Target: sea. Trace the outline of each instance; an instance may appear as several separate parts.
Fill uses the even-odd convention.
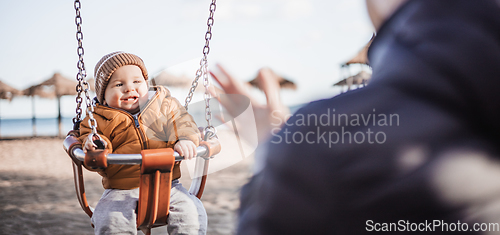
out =
[[[24,137],[45,136],[49,137],[60,136],[65,136],[73,127],[72,120],[75,114],[75,97],[71,96],[62,96],[59,104],[55,99],[46,99],[37,97],[33,98],[27,97],[15,97],[12,101],[4,100],[0,100],[0,139],[4,139]],[[293,113],[305,104],[315,99],[322,98],[321,96],[304,99],[294,91],[282,90],[282,100],[290,109]],[[189,112],[201,127],[206,122],[204,116],[204,110],[205,106],[202,92],[196,92],[189,107]],[[176,89],[171,89],[172,96],[178,98],[183,104],[186,95],[185,89]],[[264,94],[255,88],[251,94],[256,99],[257,103],[265,104],[266,98]],[[62,127],[59,131],[57,115],[59,105],[61,105]],[[216,119],[218,115],[216,112],[221,112],[217,107],[218,101],[212,106],[213,98],[210,102]],[[330,90],[322,97],[328,97],[338,92]],[[82,104],[82,109],[86,106]],[[34,120],[32,114],[36,117]],[[85,108],[82,112],[85,113]]]
[[[58,136],[58,118],[37,118],[33,120],[32,118],[29,119],[0,119],[0,138],[13,138],[22,137],[45,136]],[[67,118],[65,116],[62,120],[61,136],[65,136],[73,127],[72,118]]]
[[[27,137],[48,137],[65,136],[69,131],[73,129],[73,117],[62,117],[62,121],[61,130],[59,130],[58,120],[56,116],[55,118],[4,118],[0,118],[0,139],[5,139]],[[196,121],[204,122],[204,112],[191,112]],[[301,104],[299,105],[294,105],[289,107],[292,113],[296,111],[305,104]]]

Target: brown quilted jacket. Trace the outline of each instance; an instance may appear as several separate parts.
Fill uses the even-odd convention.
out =
[[[107,148],[111,153],[120,154],[135,154],[140,153],[142,149],[173,148],[177,140],[187,139],[193,141],[197,147],[200,140],[200,135],[196,125],[192,117],[179,102],[178,100],[172,97],[167,89],[161,86],[153,87],[157,92],[142,109],[140,113],[134,116],[123,110],[112,108],[104,105],[96,104],[93,115],[96,120],[98,133],[107,143]],[[101,170],[86,169],[98,172],[103,177],[102,181],[104,189],[131,189],[139,187],[140,165],[108,165],[107,169]],[[91,130],[88,124],[88,116],[80,123],[80,139],[84,145]],[[180,162],[176,162],[173,171],[173,179],[177,179],[181,176],[180,169]]]

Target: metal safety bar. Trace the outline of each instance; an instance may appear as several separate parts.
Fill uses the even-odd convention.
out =
[[[192,194],[200,198],[203,192],[207,173],[208,173],[208,160],[220,152],[220,144],[216,138],[206,141],[202,141],[196,151],[194,174],[190,187],[188,191]],[[75,160],[79,161],[82,165],[85,161],[85,153],[82,149],[81,142],[74,136],[68,136],[63,143],[64,150]],[[142,164],[142,154],[110,154],[105,154],[105,161],[109,164],[132,165],[138,165]],[[178,153],[174,151],[173,154],[175,161],[180,161],[186,159]]]
[[[108,164],[131,165],[140,165],[142,162],[142,154],[107,154],[107,160]],[[71,154],[77,159],[83,162],[85,159],[85,155],[84,151],[80,148],[74,148]],[[197,153],[196,157],[200,157],[204,158],[207,153],[207,148],[203,146],[200,146],[196,148]],[[181,161],[186,159],[177,152],[174,152],[175,161]],[[69,146],[64,145],[65,151],[68,151]]]

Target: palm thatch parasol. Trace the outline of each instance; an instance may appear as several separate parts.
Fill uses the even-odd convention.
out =
[[[21,95],[22,93],[18,90],[1,81],[0,82],[0,99],[8,99],[10,102],[15,95]],[[1,122],[1,118],[0,116],[0,120]]]
[[[362,71],[357,74],[353,76],[351,76],[336,83],[333,86],[355,85],[366,85],[371,77],[371,74],[365,71]]]
[[[338,82],[333,85],[334,86],[343,86],[347,85],[348,89],[349,90],[350,90],[352,85],[357,85],[358,87],[361,85],[366,86],[369,81],[371,77],[371,74],[365,71],[362,71],[357,74],[353,76],[349,76],[349,77]]]
[[[372,75],[364,70],[366,69],[371,70],[369,63],[368,56],[367,54],[370,46],[375,38],[375,34],[373,34],[371,38],[367,44],[352,58],[346,62],[341,65],[341,74],[343,74],[344,79],[334,84],[334,86],[342,86],[347,85],[349,91],[352,85],[358,85],[358,87],[361,85],[365,86]],[[351,76],[351,65],[356,64],[361,65],[361,72]]]
[[[152,85],[160,85],[168,87],[174,87],[185,88],[190,87],[192,82],[193,78],[190,77],[186,75],[177,76],[164,70],[164,71],[161,72],[151,80]]]
[[[13,97],[17,95],[21,95],[22,93],[18,90],[5,83],[1,81],[0,82],[0,99],[5,99],[12,100]]]
[[[32,86],[28,88],[23,91],[24,95],[32,97],[33,117],[33,135],[36,135],[35,120],[35,114],[34,109],[35,105],[34,96],[38,96],[44,98],[57,98],[58,104],[58,122],[59,128],[58,135],[61,135],[62,125],[61,105],[60,98],[66,95],[77,95],[76,86],[77,82],[63,77],[60,73],[55,73],[51,78],[37,85]]]
[[[48,98],[55,98],[67,95],[75,95],[77,94],[76,90],[76,86],[77,82],[63,77],[60,73],[55,73],[51,78],[37,85],[35,85],[25,90],[25,95],[32,96],[36,95],[41,97]]]
[[[272,70],[267,68],[267,69],[276,76],[274,76],[278,81],[281,89],[289,89],[296,90],[297,88],[296,84],[292,81],[284,78],[284,77],[278,75],[273,71]],[[257,77],[252,80],[248,82],[249,84],[260,89],[261,85],[260,87],[258,76],[259,76],[258,74]]]
[[[371,39],[370,40],[358,53],[358,54],[348,61],[341,65],[343,67],[353,64],[369,64],[368,58],[367,56],[368,50],[371,44],[375,37],[375,34],[373,34]]]

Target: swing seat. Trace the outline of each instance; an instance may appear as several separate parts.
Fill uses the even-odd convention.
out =
[[[150,234],[151,228],[166,225],[169,211],[171,183],[172,179],[172,171],[175,161],[180,161],[185,159],[171,148],[153,149],[142,150],[140,154],[110,154],[107,150],[87,151],[86,155],[82,149],[82,144],[78,138],[79,134],[77,131],[70,131],[63,143],[64,148],[72,160],[75,186],[77,197],[81,207],[88,216],[92,217],[94,208],[90,207],[86,198],[82,165],[85,164],[90,167],[106,168],[108,164],[141,164],[140,177],[139,197],[137,211],[137,228],[142,230],[146,234]],[[209,159],[220,152],[220,142],[215,138],[208,140],[202,141],[197,149],[197,154],[195,168],[195,176],[202,176],[193,179],[190,187],[189,192],[199,198],[202,196],[207,176]]]
[[[78,44],[77,52],[79,57],[77,79],[78,83],[76,87],[77,95],[77,110],[75,118],[73,118],[74,130],[69,132],[63,144],[65,150],[72,160],[76,193],[80,205],[88,216],[92,217],[94,209],[90,207],[86,198],[82,165],[93,167],[106,168],[108,164],[141,164],[139,194],[137,213],[137,228],[149,235],[152,227],[166,225],[169,211],[172,169],[175,162],[185,159],[171,149],[142,150],[140,154],[110,154],[107,150],[89,151],[85,154],[82,149],[82,144],[79,140],[79,124],[82,120],[81,116],[82,112],[81,106],[82,102],[81,95],[84,91],[87,107],[87,113],[90,117],[89,122],[95,122],[92,116],[93,108],[89,94],[89,84],[85,81],[86,73],[83,59],[84,49],[82,45],[83,35],[81,28],[82,19],[80,14],[81,4],[79,0],[75,0],[74,5],[76,13],[75,21],[77,28],[76,36]],[[202,137],[203,141],[197,149],[195,168],[195,177],[192,181],[189,192],[199,198],[202,196],[207,176],[209,159],[220,152],[220,144],[216,138],[212,138],[216,131],[211,122],[210,99],[208,73],[208,63],[207,59],[210,49],[209,43],[212,37],[213,16],[216,8],[216,0],[212,0],[210,7],[210,13],[207,23],[208,28],[205,37],[205,44],[203,48],[203,56],[200,62],[200,67],[197,71],[186,101],[185,108],[187,109],[198,83],[199,78],[203,77],[205,89],[205,118],[207,122],[206,130],[212,134],[206,138]],[[96,125],[93,125],[93,133],[96,133]]]

